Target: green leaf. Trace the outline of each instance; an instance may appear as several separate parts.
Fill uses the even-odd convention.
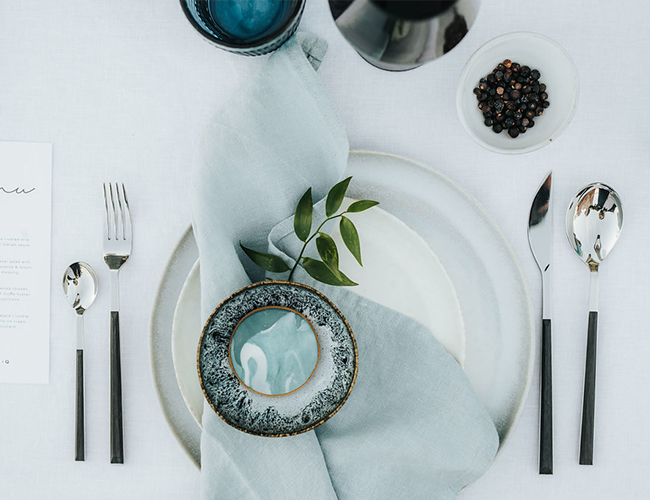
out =
[[[341,272],[340,271],[338,276],[334,274],[326,264],[321,261],[306,257],[303,260],[302,265],[306,272],[314,279],[323,283],[335,286],[356,286],[358,284],[349,279],[346,275]]]
[[[316,246],[320,257],[327,267],[336,275],[340,275],[339,266],[339,256],[335,241],[328,235],[324,233],[319,233],[319,236],[316,241]]]
[[[361,266],[363,266],[361,256],[360,242],[357,230],[355,226],[350,219],[343,216],[342,215],[340,223],[340,229],[341,235],[346,246]]]
[[[379,202],[370,200],[361,200],[353,203],[347,208],[347,212],[352,213],[362,212],[379,204]]]
[[[296,235],[301,241],[305,242],[309,237],[312,225],[312,219],[313,205],[311,193],[311,186],[304,194],[298,203],[294,218],[294,230]]]
[[[240,241],[240,245],[242,249],[253,262],[264,269],[271,272],[278,273],[289,271],[290,269],[286,263],[279,257],[272,254],[260,252],[247,248]]]
[[[343,200],[352,176],[347,178],[332,187],[327,196],[326,203],[326,214],[328,217],[334,215],[341,205]]]

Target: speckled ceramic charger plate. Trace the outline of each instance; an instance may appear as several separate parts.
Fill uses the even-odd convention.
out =
[[[531,382],[534,354],[533,336],[534,332],[530,301],[524,278],[513,251],[498,228],[474,198],[446,177],[421,164],[405,158],[379,153],[357,152],[350,155],[348,174],[354,176],[355,182],[349,193],[351,197],[378,199],[386,210],[408,224],[427,242],[443,264],[455,287],[463,314],[466,342],[464,369],[479,398],[495,422],[502,448],[519,417]],[[185,403],[177,382],[173,363],[171,335],[174,313],[182,288],[198,256],[198,251],[190,228],[183,236],[172,256],[162,279],[152,314],[151,329],[151,358],[154,381],[165,417],[179,441],[196,463],[200,463],[200,429]]]

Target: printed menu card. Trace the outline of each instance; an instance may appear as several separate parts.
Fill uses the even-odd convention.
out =
[[[48,383],[49,378],[51,219],[52,144],[0,142],[0,382],[27,383]]]

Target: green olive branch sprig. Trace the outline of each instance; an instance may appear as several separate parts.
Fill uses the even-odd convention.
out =
[[[352,286],[359,285],[347,277],[339,268],[339,253],[334,239],[322,231],[323,226],[328,222],[335,219],[340,219],[339,227],[344,243],[357,262],[362,266],[360,242],[358,232],[353,222],[344,215],[361,212],[379,204],[379,202],[368,200],[361,200],[351,203],[346,210],[336,213],[340,208],[352,177],[348,177],[331,188],[326,198],[325,209],[326,218],[312,234],[311,230],[313,223],[313,205],[311,187],[306,191],[298,202],[294,217],[294,233],[304,243],[292,269],[282,258],[272,254],[260,252],[246,247],[240,242],[241,248],[254,263],[267,271],[278,273],[289,272],[288,281],[292,280],[299,263],[311,277],[323,283],[336,286]],[[320,260],[303,256],[308,245],[314,238]]]

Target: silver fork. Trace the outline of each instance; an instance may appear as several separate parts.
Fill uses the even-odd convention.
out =
[[[110,345],[110,447],[111,463],[124,463],[122,408],[121,368],[120,347],[119,312],[120,307],[119,298],[119,271],[121,267],[129,258],[132,248],[132,230],[130,210],[126,192],[123,184],[104,183],[103,189],[106,214],[106,219],[104,227],[104,241],[103,245],[104,259],[110,271],[111,279]]]

